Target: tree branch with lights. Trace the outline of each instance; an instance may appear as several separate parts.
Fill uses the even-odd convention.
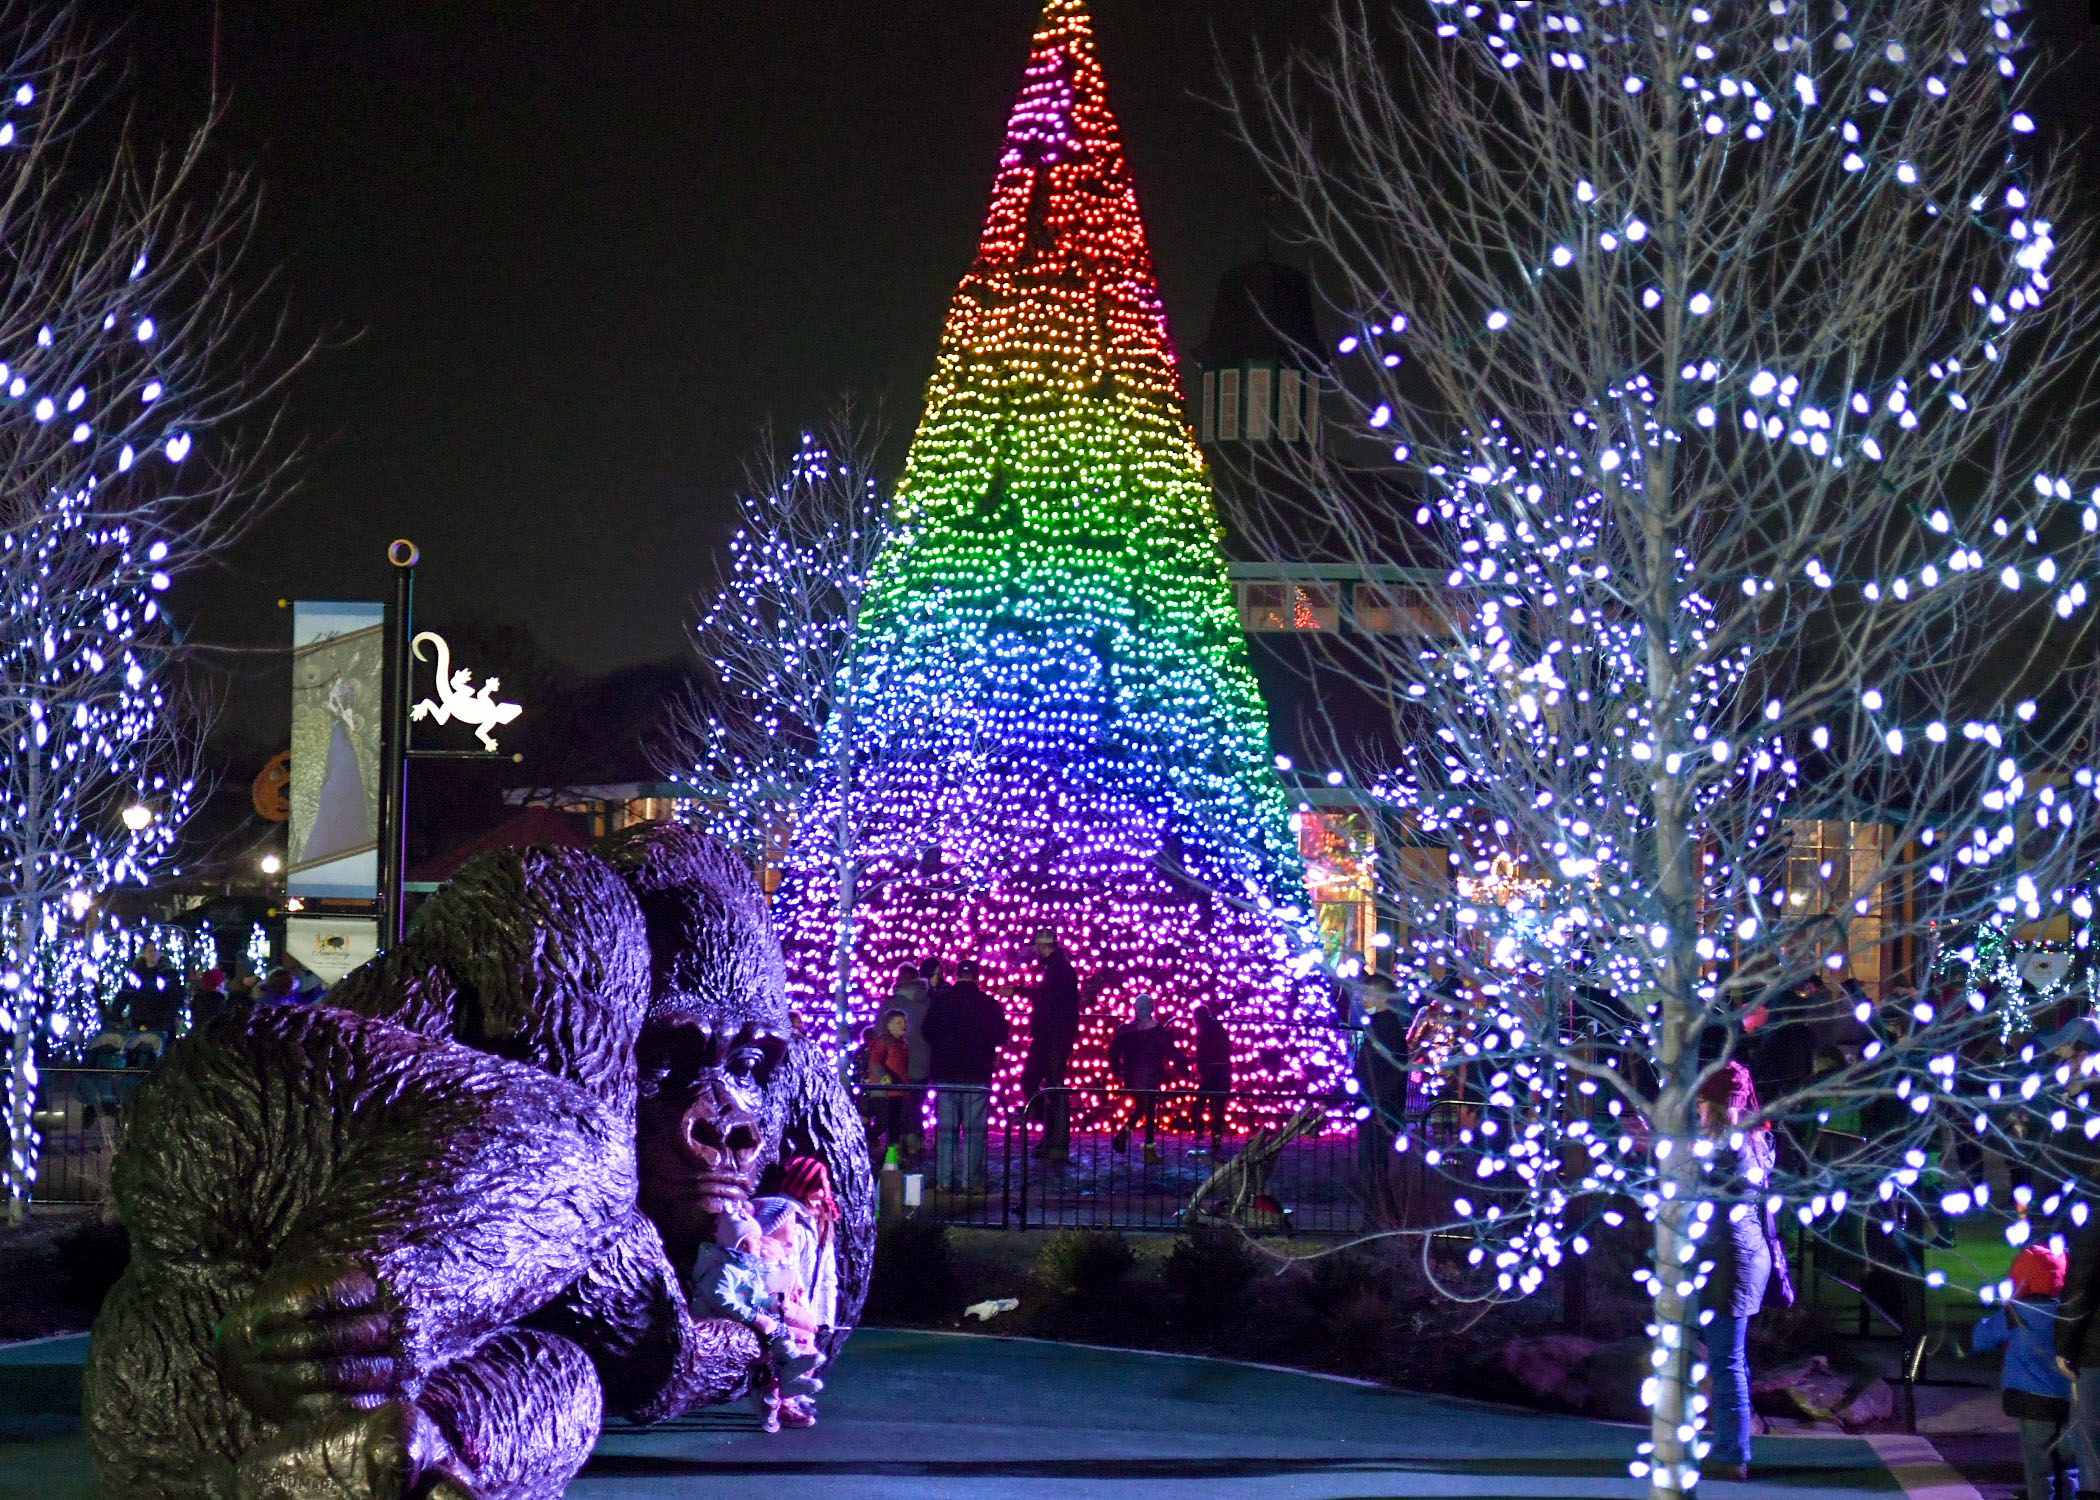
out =
[[[92,157],[82,127],[105,97],[104,52],[70,9],[40,10],[19,3],[0,8],[0,312],[0,746],[0,1034],[7,1038],[8,1158],[1,1166],[11,1222],[26,1214],[39,1152],[33,1114],[38,1058],[67,1042],[66,996],[42,982],[50,952],[65,945],[75,908],[112,886],[144,883],[164,867],[192,798],[203,725],[171,681],[182,647],[161,602],[173,579],[208,564],[259,511],[279,472],[269,453],[269,402],[297,362],[273,359],[276,328],[261,306],[269,282],[244,273],[255,196],[242,179],[218,180],[208,166],[203,128],[170,153],[146,158],[122,142],[107,160]]]
[[[1241,127],[1300,224],[1340,317],[1336,442],[1306,451],[1247,524],[1287,559],[1315,537],[1339,564],[1436,572],[1409,632],[1336,634],[1325,650],[1385,712],[1383,757],[1336,747],[1365,801],[1449,863],[1387,861],[1380,889],[1404,987],[1455,986],[1465,1002],[1454,1045],[1481,1084],[1462,1129],[1434,1143],[1397,1118],[1398,1147],[1427,1154],[1470,1266],[1458,1295],[1528,1296],[1600,1235],[1645,1225],[1653,1354],[1650,1439],[1632,1466],[1658,1497],[1691,1491],[1708,1456],[1696,1337],[1732,1217],[1774,1210],[1813,1239],[1865,1234],[1913,1247],[1935,1218],[2003,1214],[2009,1240],[2084,1223],[2092,1115],[2077,1071],[2005,1030],[1987,995],[1962,983],[1920,993],[1939,955],[2004,922],[2088,945],[2095,810],[2090,585],[2100,511],[2089,359],[2096,308],[2090,237],[2023,109],[2016,5],[1604,4],[1339,6],[1326,44],[1235,97]],[[1838,1038],[1817,1069],[1729,1121],[1701,1120],[1700,1090],[1754,1048],[1764,1019]],[[2031,1169],[2038,1186],[2018,1204],[1992,1201],[1987,1182],[1935,1184],[1927,1160],[1943,1134]],[[1780,1132],[1776,1165],[1748,1167],[1768,1126]],[[1832,824],[1846,830],[1837,854],[1803,851]],[[1842,1134],[1834,1125],[1861,1112],[1885,1127]]]

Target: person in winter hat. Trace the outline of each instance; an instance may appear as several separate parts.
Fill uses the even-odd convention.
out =
[[[2071,1383],[2056,1365],[2053,1345],[2067,1268],[2066,1255],[2047,1245],[2028,1245],[2013,1260],[2009,1276],[2011,1296],[1977,1322],[1971,1334],[1971,1351],[1981,1354],[2004,1349],[2000,1381],[2002,1409],[2019,1424],[2027,1500],[2071,1500],[2074,1493],[2065,1429],[2070,1410]]]

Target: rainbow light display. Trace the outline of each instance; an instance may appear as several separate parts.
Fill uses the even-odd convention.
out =
[[[1232,603],[1204,461],[1183,415],[1179,376],[1132,183],[1081,0],[1048,0],[1011,120],[977,260],[958,288],[897,502],[902,535],[884,557],[854,651],[859,723],[889,725],[850,782],[818,791],[808,826],[834,827],[841,794],[853,798],[859,868],[851,990],[856,1020],[875,1015],[900,962],[978,956],[989,988],[1034,980],[1030,933],[1054,926],[1078,969],[1086,1008],[1068,1082],[1077,1088],[1105,1084],[1105,1041],[1143,994],[1188,1042],[1198,1001],[1222,999],[1236,1044],[1236,1086],[1290,1097],[1334,1084],[1347,1059],[1306,922],[1302,871],[1270,760],[1265,717]],[[833,995],[838,872],[816,840],[790,851],[780,915],[795,989],[824,1014]],[[1026,1041],[1017,1034],[1000,1076],[1013,1085]]]

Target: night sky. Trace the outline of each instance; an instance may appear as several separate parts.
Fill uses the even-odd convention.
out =
[[[280,267],[294,341],[329,340],[290,394],[289,425],[304,447],[297,488],[234,554],[225,573],[194,582],[178,597],[195,640],[260,647],[289,641],[279,597],[382,597],[385,542],[405,533],[423,546],[422,614],[529,625],[553,653],[586,670],[677,656],[693,593],[708,576],[739,467],[768,418],[788,427],[820,418],[843,393],[876,403],[908,434],[954,284],[969,263],[1038,0],[224,0],[219,45],[224,161],[254,169],[266,193],[259,264]],[[1261,252],[1276,214],[1214,105],[1217,42],[1244,65],[1256,34],[1273,43],[1313,38],[1326,0],[1095,0],[1098,41],[1145,207],[1169,315],[1184,350],[1201,337],[1218,273]],[[167,133],[202,116],[211,94],[212,0],[90,1],[89,12],[122,24],[144,134]],[[2040,15],[2044,39],[2075,51],[2042,100],[2057,125],[2090,128],[2100,111],[2086,0],[2051,0]],[[282,709],[283,657],[219,655],[235,721],[266,737]]]

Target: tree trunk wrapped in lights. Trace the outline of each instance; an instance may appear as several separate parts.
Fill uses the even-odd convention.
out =
[[[69,1044],[65,995],[43,982],[83,903],[112,886],[145,882],[165,861],[188,808],[201,726],[179,712],[164,681],[178,646],[159,603],[172,578],[210,558],[254,515],[272,477],[257,444],[234,441],[239,427],[276,388],[266,325],[233,371],[226,363],[256,310],[238,275],[253,203],[244,183],[207,184],[201,132],[172,156],[142,164],[125,149],[103,170],[82,161],[80,127],[93,107],[102,50],[67,7],[40,17],[19,5],[0,12],[0,246],[0,720],[0,1034],[7,1048],[8,1156],[0,1166],[11,1220],[26,1212],[39,1150],[33,1116],[38,1054]]]
[[[1305,897],[1280,790],[1270,770],[1266,724],[1229,594],[1207,474],[1183,413],[1179,378],[1126,161],[1081,3],[1049,0],[1011,119],[978,257],[957,292],[896,505],[904,535],[885,553],[855,641],[857,715],[898,717],[919,727],[907,754],[885,735],[835,749],[858,762],[851,777],[818,787],[812,815],[790,854],[783,925],[793,971],[805,992],[832,992],[838,873],[820,835],[842,794],[853,798],[860,887],[852,917],[853,994],[865,1018],[901,963],[981,955],[994,984],[1034,978],[1025,950],[1034,929],[1055,928],[1083,982],[1085,1010],[1069,1083],[1101,1084],[1107,1033],[1148,995],[1168,1022],[1186,1027],[1198,1000],[1222,1000],[1240,1046],[1239,1085],[1299,1095],[1334,1081],[1344,1052],[1310,972],[1319,959],[1301,935]],[[1006,1063],[1008,1079],[1027,1040],[1022,1026]]]
[[[1347,425],[1255,522],[1285,557],[1304,535],[1332,538],[1335,562],[1402,570],[1427,587],[1420,630],[1333,637],[1334,661],[1390,704],[1396,758],[1352,767],[1363,795],[1451,861],[1391,863],[1381,885],[1416,985],[1461,993],[1460,1051],[1479,1089],[1458,1141],[1423,1153],[1455,1181],[1448,1232],[1472,1239],[1470,1296],[1525,1296],[1614,1226],[1649,1221],[1653,1431],[1632,1466],[1663,1497],[1738,1456],[1707,1453],[1698,1310],[1739,1215],[1777,1209],[1822,1241],[1877,1237],[1898,1261],[1939,1220],[1982,1212],[2012,1240],[2084,1223],[2089,1113],[2077,1069],[2000,1037],[2003,1018],[1968,986],[1919,994],[1938,949],[1972,944],[1990,920],[2087,946],[2095,791],[2089,583],[2100,508],[2085,357],[2095,326],[2089,233],[2067,225],[2067,185],[2032,149],[2014,4],[1567,4],[1339,8],[1327,45],[1239,97],[1243,132],[1302,221],[1345,327],[1336,368]],[[1943,1132],[2034,1170],[2033,1216],[1929,1165]],[[1699,1108],[1700,1090],[1745,1058],[1769,1087],[1732,1125]],[[1844,1045],[1782,1071],[1781,1034]],[[1779,1130],[1776,1170],[1743,1171],[1768,1124]]]

